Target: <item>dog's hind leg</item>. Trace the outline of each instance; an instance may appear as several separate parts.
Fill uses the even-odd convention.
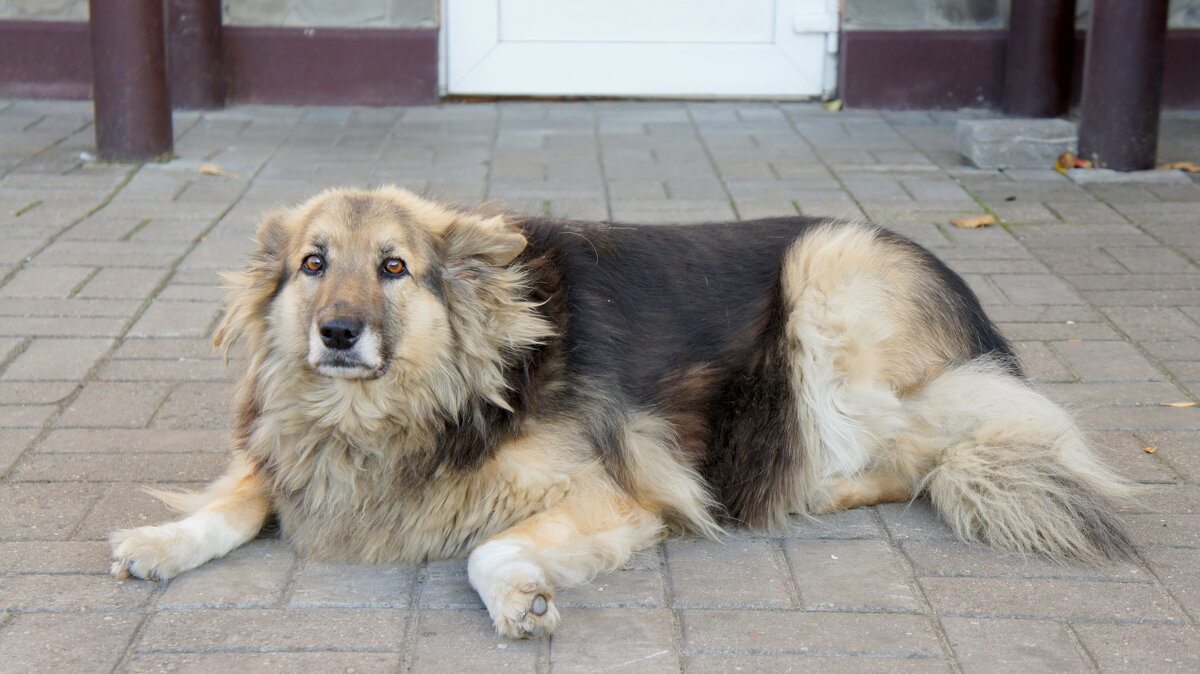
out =
[[[270,511],[269,493],[262,480],[245,458],[236,453],[230,466],[224,475],[199,494],[174,494],[162,492],[152,492],[177,509],[187,512],[188,516],[175,522],[115,531],[110,537],[114,561],[111,570],[114,575],[121,578],[131,575],[147,579],[166,580],[215,558],[222,556],[253,538],[261,529]]]
[[[820,514],[826,514],[842,510],[881,503],[903,502],[912,498],[914,485],[906,478],[881,472],[872,472],[848,478],[838,478],[833,481],[833,485],[828,489],[829,499],[828,503],[814,507],[813,512]]]
[[[588,476],[573,482],[567,495],[552,507],[487,540],[470,554],[468,566],[469,580],[484,601],[499,634],[517,639],[551,633],[559,620],[559,614],[553,600],[553,587],[581,584],[599,573],[617,568],[635,551],[656,542],[663,528],[660,515],[608,486],[604,478]]]

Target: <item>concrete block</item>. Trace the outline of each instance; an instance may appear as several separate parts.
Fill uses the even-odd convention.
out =
[[[1074,123],[1059,119],[998,119],[994,120],[961,120],[956,125],[956,149],[971,165],[982,168],[1051,168],[1057,157],[1067,151],[1075,152],[1077,147],[1077,129]]]

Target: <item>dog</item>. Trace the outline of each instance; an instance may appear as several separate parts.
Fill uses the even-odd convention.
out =
[[[560,621],[553,591],[618,567],[633,553],[673,533],[717,536],[728,526],[781,530],[795,514],[819,514],[926,495],[959,537],[1009,550],[1094,563],[1131,554],[1132,546],[1116,510],[1131,488],[1097,461],[1067,413],[1028,385],[1013,351],[962,279],[917,243],[867,224],[794,216],[733,223],[645,226],[571,222],[452,207],[393,187],[333,190],[267,216],[256,233],[257,249],[245,270],[232,276],[226,312],[213,341],[223,349],[242,341],[250,362],[238,392],[230,468],[201,493],[157,493],[186,516],[177,521],[113,533],[113,574],[165,581],[254,539],[273,513],[285,538],[307,557],[364,563],[411,562],[468,555],[468,575],[501,635],[518,638],[550,633]]]

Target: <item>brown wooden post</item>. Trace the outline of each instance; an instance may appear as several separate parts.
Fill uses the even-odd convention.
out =
[[[218,109],[224,107],[226,94],[226,79],[222,54],[222,29],[221,0],[167,0],[169,90],[172,107],[176,109]]]
[[[1012,0],[1005,63],[1005,75],[1002,110],[1008,116],[1043,118],[1063,116],[1068,110],[1071,82],[1074,39],[1075,0]]]
[[[166,76],[162,0],[89,0],[90,26],[93,63],[93,92],[97,150],[100,158],[109,161],[136,161],[164,159],[171,155],[173,148],[172,123]]]
[[[1094,0],[1087,39],[1079,136],[1079,157],[1093,161],[1096,166],[1123,171],[1152,169],[1155,164],[1164,67],[1166,32],[1169,0]]]

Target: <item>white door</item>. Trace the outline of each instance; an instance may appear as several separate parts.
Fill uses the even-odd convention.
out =
[[[445,85],[450,94],[638,96],[649,97],[776,97],[799,98],[829,95],[835,88],[838,17],[838,0],[443,0],[446,53]]]

